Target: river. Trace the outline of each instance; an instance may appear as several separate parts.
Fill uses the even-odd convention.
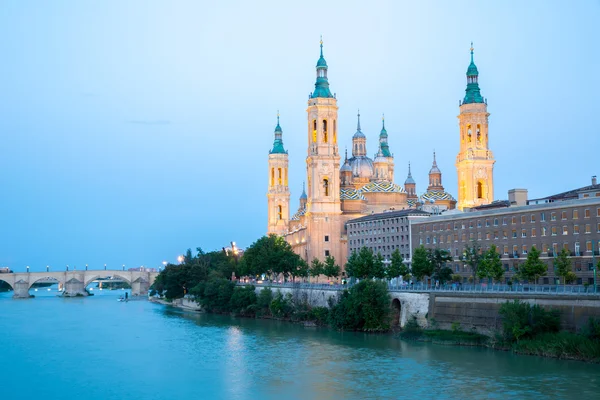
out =
[[[13,300],[10,293],[0,293],[0,399],[151,399],[155,400],[194,399],[471,399],[600,399],[600,366],[585,363],[516,355],[484,349],[402,342],[391,335],[372,335],[339,332],[268,320],[240,319],[226,316],[189,313],[145,301],[116,302],[123,291],[103,291],[90,298],[56,298],[56,292],[44,289],[37,291],[35,299]]]

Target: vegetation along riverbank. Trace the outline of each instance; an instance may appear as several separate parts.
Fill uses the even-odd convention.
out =
[[[167,304],[179,304],[188,309],[200,309],[204,312],[233,314],[240,317],[277,319],[313,326],[324,326],[338,330],[383,333],[395,332],[399,329],[394,322],[400,317],[392,307],[391,296],[388,290],[388,280],[398,276],[407,276],[410,272],[397,258],[395,265],[383,266],[379,257],[365,251],[350,258],[346,267],[350,279],[359,278],[360,282],[353,284],[325,300],[317,301],[304,290],[291,288],[285,291],[269,287],[259,290],[250,283],[243,286],[235,283],[241,279],[252,281],[261,279],[284,280],[290,282],[317,282],[325,275],[331,280],[335,280],[340,271],[334,259],[329,257],[324,264],[314,259],[310,266],[294,253],[288,244],[280,237],[271,236],[261,238],[248,248],[243,257],[223,251],[205,252],[198,248],[195,256],[189,249],[181,264],[169,265],[160,273],[151,289],[151,296]],[[560,331],[560,319],[557,311],[515,300],[505,302],[500,308],[503,329],[491,336],[481,335],[455,322],[450,330],[437,329],[434,318],[427,319],[427,329],[420,325],[415,317],[408,316],[408,321],[398,335],[401,340],[415,340],[454,345],[481,346],[523,354],[596,362],[600,362],[600,320],[591,319],[585,328],[578,332]]]

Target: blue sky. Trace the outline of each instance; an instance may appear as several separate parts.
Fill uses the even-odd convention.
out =
[[[245,248],[266,231],[267,153],[272,144],[277,110],[280,109],[284,143],[289,152],[293,211],[305,176],[307,95],[313,90],[319,38],[322,33],[332,92],[338,93],[340,148],[350,145],[359,107],[369,154],[374,154],[383,112],[395,159],[397,183],[403,184],[410,160],[418,191],[424,191],[434,148],[446,189],[456,196],[455,158],[458,150],[458,101],[464,96],[470,44],[473,40],[483,96],[487,98],[490,115],[490,146],[495,154],[495,195],[502,200],[509,188],[528,187],[530,199],[586,185],[598,170],[600,65],[600,2],[516,1],[492,2],[458,1],[341,1],[337,2],[227,1],[3,1],[0,7],[0,116],[0,266],[62,269],[65,265],[158,266],[164,260],[172,261],[187,248],[218,249],[233,240]]]

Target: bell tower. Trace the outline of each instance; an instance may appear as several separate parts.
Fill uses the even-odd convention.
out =
[[[322,39],[320,43],[321,52],[316,67],[316,78],[315,89],[309,96],[307,112],[307,121],[308,145],[306,162],[307,168],[307,210],[306,217],[308,221],[308,243],[307,252],[309,261],[315,258],[322,260],[328,255],[333,256],[340,263],[344,258],[341,242],[341,225],[340,178],[340,158],[337,141],[338,129],[338,111],[337,100],[330,90],[327,74],[328,67],[323,55],[323,44]]]
[[[283,148],[282,134],[282,130],[279,123],[279,112],[277,115],[277,125],[275,129],[273,147],[269,152],[268,164],[269,168],[269,183],[267,195],[268,201],[268,227],[267,234],[272,234],[283,235],[288,230],[290,194],[288,184],[288,152]]]
[[[493,166],[495,162],[492,151],[489,150],[488,135],[488,123],[487,100],[481,96],[478,81],[478,71],[473,59],[473,48],[471,42],[471,61],[466,74],[467,78],[467,86],[465,96],[459,107],[460,149],[456,159],[456,165],[458,176],[458,203],[457,208],[462,209],[491,203],[494,199],[493,184]]]

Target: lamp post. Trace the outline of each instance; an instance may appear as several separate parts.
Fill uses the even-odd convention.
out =
[[[88,268],[88,264],[85,265],[85,269],[87,272]]]
[[[26,266],[27,273],[31,272],[29,271],[30,269],[30,267],[28,266]]]
[[[177,260],[179,264],[183,263],[184,259],[184,256],[183,255],[179,255],[177,258]]]
[[[47,265],[46,270],[48,273],[49,271],[49,265]]]
[[[163,261],[162,263],[163,267],[162,266],[163,269],[166,268],[167,264],[167,261]]]
[[[125,264],[122,265],[122,270],[125,271]]]
[[[104,270],[108,269],[107,268],[107,266],[105,263],[104,265]]]
[[[67,264],[66,266],[66,270],[68,273],[69,269],[69,267]]]

